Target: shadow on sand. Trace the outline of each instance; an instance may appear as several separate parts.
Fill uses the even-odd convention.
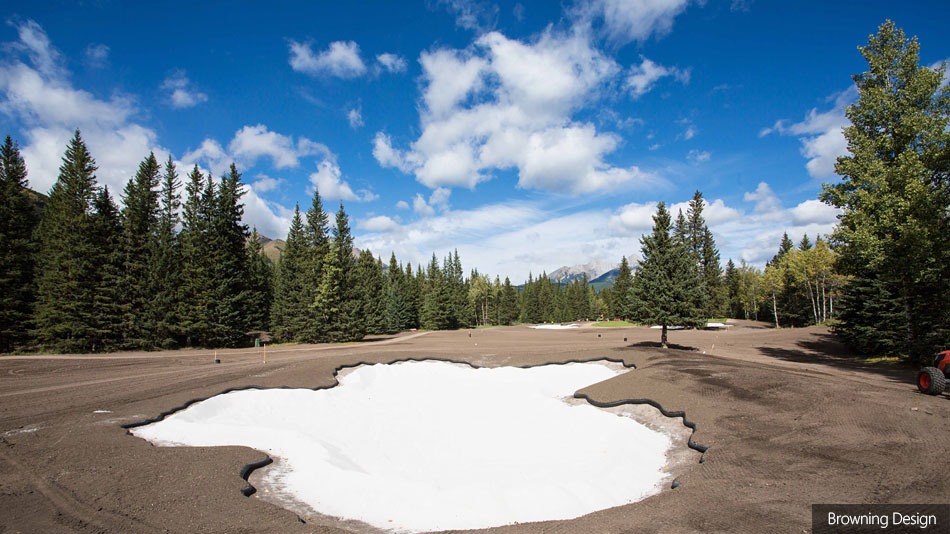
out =
[[[860,360],[860,355],[852,351],[846,346],[829,333],[814,333],[811,339],[797,342],[798,349],[792,349],[772,347],[755,347],[764,355],[770,357],[792,362],[825,365],[840,369],[867,373],[884,377],[893,381],[913,386],[918,369],[910,365],[902,365],[890,367],[879,365],[868,364]]]
[[[627,348],[661,348],[661,343],[653,341],[641,341],[627,345]],[[681,345],[673,343],[668,343],[668,348],[671,349],[689,351],[699,351],[696,347]]]

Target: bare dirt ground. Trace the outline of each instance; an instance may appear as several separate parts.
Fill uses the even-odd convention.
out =
[[[774,330],[760,323],[742,322],[724,331],[672,331],[669,338],[678,348],[659,349],[659,331],[643,328],[536,330],[520,327],[465,331],[408,334],[349,345],[299,345],[268,348],[266,365],[257,349],[218,351],[221,364],[214,364],[211,350],[85,355],[0,357],[0,532],[346,532],[344,524],[301,523],[295,513],[238,491],[246,484],[237,475],[243,464],[261,459],[264,454],[244,447],[213,448],[157,447],[127,434],[119,425],[153,416],[195,398],[210,397],[226,388],[250,385],[312,387],[333,383],[332,372],[340,364],[432,357],[460,359],[487,366],[520,365],[604,357],[621,358],[639,369],[581,390],[598,401],[649,397],[670,410],[684,410],[699,427],[693,439],[710,447],[703,464],[695,463],[677,475],[681,486],[633,504],[596,512],[573,520],[512,525],[489,530],[494,533],[759,532],[809,532],[812,503],[947,503],[950,499],[947,446],[950,441],[950,397],[918,394],[912,369],[883,369],[857,364],[824,328]]]

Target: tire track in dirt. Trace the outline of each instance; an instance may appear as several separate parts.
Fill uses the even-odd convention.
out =
[[[139,373],[133,375],[40,387],[0,393],[0,398],[20,395],[49,392],[79,387],[83,387],[136,379],[152,378],[162,376],[177,374],[190,374],[189,378],[199,378],[201,375],[194,375],[191,368],[177,369],[143,374]],[[62,360],[75,359],[113,360],[118,359],[150,359],[136,356],[119,356],[115,357],[103,356],[86,356],[64,355],[59,356],[44,355],[40,356],[15,356],[7,358],[14,359]],[[296,352],[310,352],[337,349],[352,349],[358,346],[363,349],[362,345],[330,345],[298,348],[279,349],[273,352],[280,354]],[[402,336],[377,342],[372,342],[372,346],[384,345],[407,340],[428,334],[430,332],[420,332],[407,336]],[[227,352],[221,351],[218,357],[240,355],[256,356],[258,352],[238,351]],[[255,359],[251,361],[237,362],[236,365],[245,366],[260,365]],[[235,370],[234,365],[230,365],[220,369],[224,372],[230,372]],[[301,358],[282,358],[282,360],[293,360]],[[168,355],[159,355],[158,358],[168,358]],[[204,376],[216,373],[212,372],[205,372]],[[207,350],[200,356],[207,356]]]
[[[8,466],[38,491],[57,511],[78,521],[82,524],[94,527],[100,531],[108,530],[114,531],[159,533],[163,531],[152,526],[112,513],[101,508],[96,509],[72,496],[70,492],[45,479],[23,465],[10,454],[9,449],[13,447],[6,439],[0,437],[0,461]]]

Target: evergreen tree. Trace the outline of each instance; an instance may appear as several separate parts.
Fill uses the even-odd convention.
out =
[[[356,279],[356,292],[360,302],[360,315],[363,319],[363,328],[366,334],[385,334],[388,329],[386,312],[387,308],[387,293],[381,266],[369,250],[363,250],[358,257],[355,275]]]
[[[34,258],[32,234],[37,222],[28,194],[27,170],[17,144],[8,135],[0,151],[0,352],[6,352],[27,341],[35,295],[33,276],[34,270]]]
[[[365,336],[365,328],[361,311],[361,303],[356,282],[355,265],[353,259],[353,240],[351,235],[347,216],[341,203],[340,208],[336,215],[336,224],[333,230],[333,238],[328,253],[323,262],[322,280],[315,306],[320,312],[327,329],[327,339],[334,342],[356,341]]]
[[[448,328],[453,329],[470,327],[473,319],[468,304],[468,288],[464,277],[464,273],[457,249],[455,249],[454,254],[449,256],[443,263],[447,294],[449,300],[450,316]]]
[[[213,325],[210,334],[210,339],[215,346],[237,346],[241,344],[250,328],[250,312],[249,266],[246,245],[249,234],[247,226],[242,222],[244,210],[241,199],[246,192],[241,181],[241,175],[232,162],[228,173],[223,176],[213,201],[209,240],[211,244],[210,258],[214,281]]]
[[[189,175],[189,180],[185,187],[186,197],[183,210],[182,228],[178,238],[180,245],[180,280],[176,331],[181,335],[186,346],[206,346],[210,344],[209,337],[213,327],[214,293],[214,285],[211,255],[211,218],[215,193],[212,177],[208,176],[206,181],[196,164]]]
[[[302,219],[298,205],[291,223],[284,250],[278,262],[275,283],[271,323],[276,338],[281,342],[303,341],[303,333],[307,325],[308,317],[313,316],[314,301],[309,301],[306,296],[309,292],[304,290],[304,272],[307,249],[304,235]]]
[[[306,215],[306,222],[303,231],[302,261],[302,285],[304,301],[311,304],[305,309],[306,313],[301,324],[301,339],[308,343],[316,343],[326,341],[328,334],[329,324],[325,322],[326,317],[320,310],[313,306],[317,299],[323,283],[324,270],[323,266],[332,247],[328,233],[328,214],[324,211],[319,191],[315,188],[311,206]],[[346,267],[341,264],[340,268]]]
[[[813,246],[807,235],[808,234],[804,234],[798,246],[799,250],[803,251],[810,250]]]
[[[618,317],[624,319],[629,318],[633,316],[635,303],[632,300],[633,296],[630,292],[633,284],[633,277],[626,257],[623,256],[611,293],[612,300],[611,317]]]
[[[411,263],[407,263],[406,268],[406,276],[409,283],[410,291],[409,307],[410,321],[409,328],[421,328],[421,321],[423,304],[425,281],[425,273],[420,263],[418,264],[414,276],[412,270]]]
[[[273,269],[270,262],[264,254],[259,235],[255,227],[248,241],[247,249],[248,259],[248,323],[250,331],[270,331],[270,311],[272,307],[273,300],[274,278]]]
[[[732,259],[730,257],[725,273],[725,283],[727,291],[728,312],[728,316],[734,318],[743,318],[743,309],[740,297],[740,278],[739,273]]]
[[[86,352],[93,349],[96,337],[96,324],[94,294],[98,268],[93,252],[95,248],[92,220],[92,205],[98,190],[95,173],[97,167],[77,129],[67,148],[56,183],[51,188],[42,221],[37,230],[39,249],[37,267],[37,298],[34,321],[36,340],[48,351]]]
[[[165,165],[160,196],[160,208],[154,247],[151,253],[150,276],[149,275],[151,297],[148,301],[150,345],[161,348],[171,348],[177,344],[179,336],[177,313],[180,307],[178,303],[180,279],[181,252],[176,231],[180,218],[178,212],[181,205],[181,197],[178,191],[181,185],[171,155]]]
[[[794,244],[793,243],[786,232],[785,232],[781,241],[779,249],[776,255],[772,259],[769,263],[774,263],[780,260],[786,254],[794,248]]]
[[[728,303],[728,289],[724,286],[723,273],[720,263],[720,254],[711,231],[704,226],[700,260],[702,283],[706,291],[706,295],[704,312],[707,318],[717,317],[726,312]]]
[[[512,324],[518,319],[518,312],[517,291],[511,283],[509,278],[506,277],[499,305],[501,320],[501,324],[508,325]]]
[[[664,202],[660,202],[654,218],[653,234],[641,237],[642,259],[636,274],[635,294],[639,310],[638,316],[641,321],[662,326],[661,346],[667,348],[667,327],[671,325],[700,326],[706,323],[702,311],[696,304],[701,298],[702,287],[699,283],[695,259],[688,249],[686,244],[673,239],[670,233],[672,223]]]
[[[120,347],[123,315],[120,300],[120,287],[123,256],[119,246],[121,227],[118,208],[112,199],[107,187],[102,187],[94,200],[94,214],[92,218],[93,247],[92,258],[98,267],[95,279],[93,303],[94,331],[91,350],[96,351],[116,350]]]
[[[140,164],[137,172],[127,184],[125,189],[121,214],[122,233],[120,239],[120,248],[123,257],[120,300],[123,314],[122,329],[123,345],[127,348],[136,349],[149,348],[153,325],[149,321],[150,302],[155,296],[150,278],[153,254],[156,250],[159,210],[159,190],[161,167],[152,152]]]
[[[409,327],[411,321],[410,314],[410,290],[409,286],[412,282],[411,271],[411,264],[409,275],[404,274],[401,267],[397,262],[395,254],[393,252],[389,264],[388,273],[386,303],[386,324],[388,333],[397,333]]]
[[[449,329],[452,319],[451,295],[441,268],[434,253],[426,271],[425,286],[423,294],[423,305],[421,315],[422,326],[427,329],[438,330]]]

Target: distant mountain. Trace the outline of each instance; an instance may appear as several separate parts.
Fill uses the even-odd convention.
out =
[[[615,280],[619,274],[619,267],[612,269],[590,281],[590,283],[597,292],[603,289],[612,287]]]
[[[271,262],[271,263],[276,265],[286,246],[286,241],[279,239],[271,239],[265,236],[261,235],[260,240],[264,254]],[[360,249],[354,247],[352,253],[353,258],[358,258],[360,254]],[[384,273],[388,268],[388,264],[384,263],[383,267]]]
[[[598,278],[606,273],[619,267],[619,262],[612,262],[595,259],[585,264],[570,266],[564,266],[548,274],[548,278],[553,282],[569,283],[577,279],[581,279],[585,273],[589,281]]]
[[[275,265],[286,247],[286,241],[279,239],[271,239],[264,236],[260,236],[260,240],[265,256]]]

